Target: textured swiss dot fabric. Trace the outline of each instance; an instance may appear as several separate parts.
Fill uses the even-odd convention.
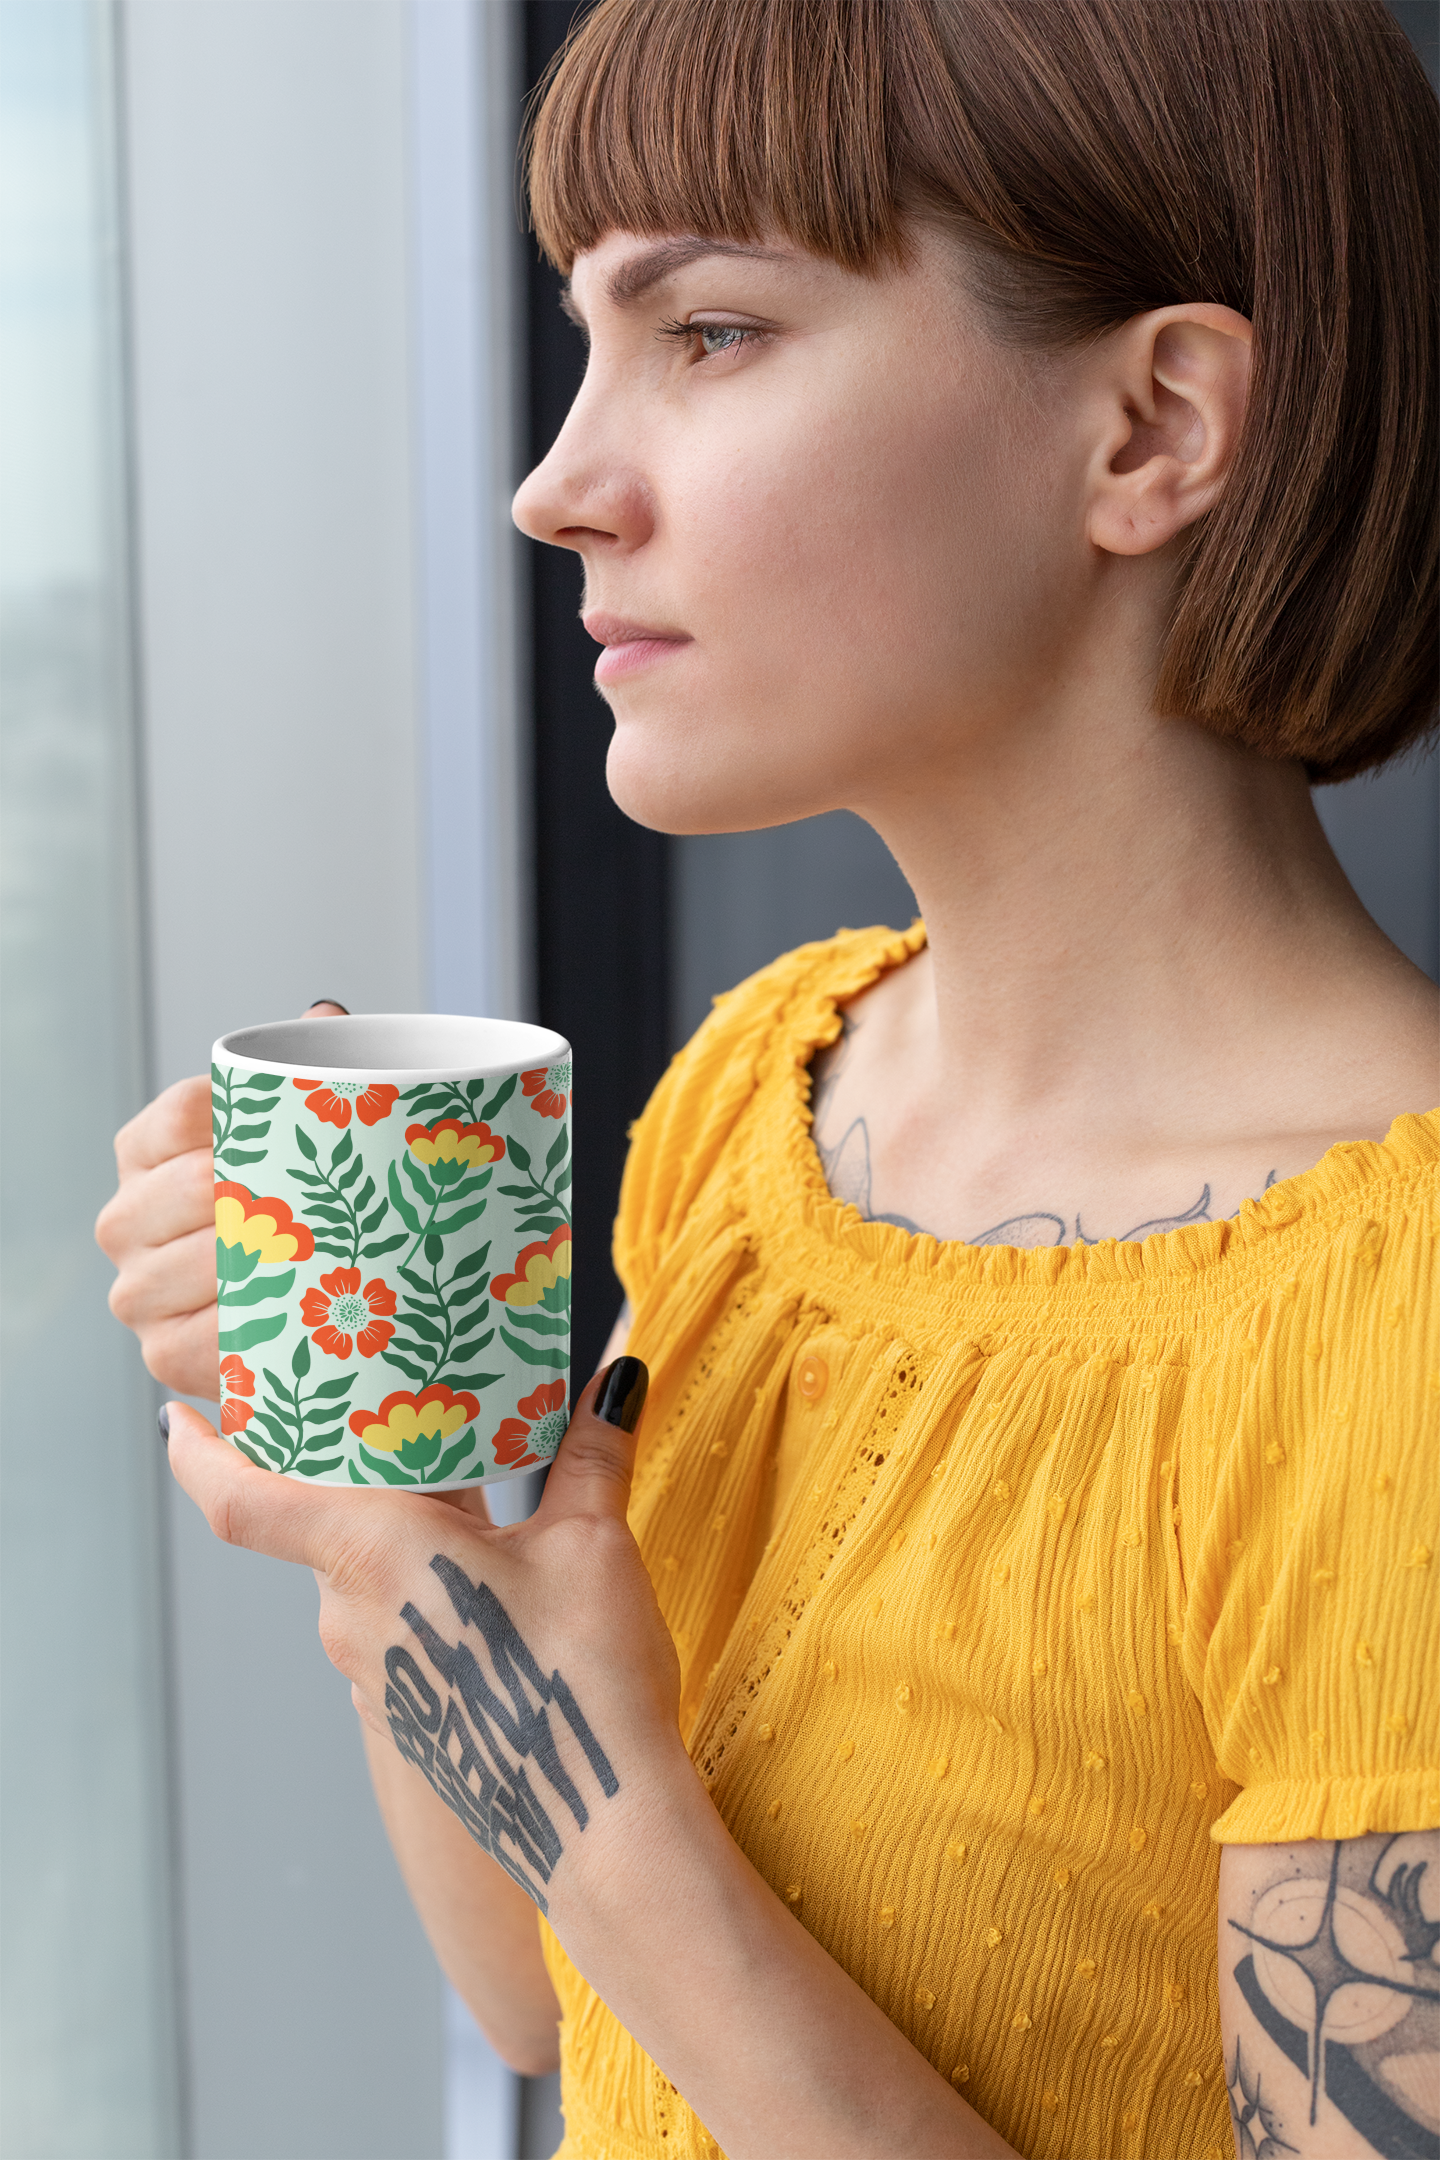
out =
[[[630,1517],[681,1657],[686,1742],[725,1822],[778,1897],[1018,2152],[1058,2160],[1220,2160],[1232,2151],[1215,1980],[1218,1847],[1440,1825],[1437,1235],[1440,1231],[1440,1114],[1399,1118],[1385,1143],[1343,1145],[1227,1222],[1190,1224],[1140,1243],[1038,1250],[968,1247],[869,1222],[828,1194],[809,1130],[809,1061],[840,1029],[838,1005],[921,946],[919,928],[857,933],[789,955],[727,997],[670,1069],[634,1132],[615,1244],[634,1312],[631,1346],[653,1371]],[[544,1933],[561,2007],[566,2160],[647,2160],[716,2154],[706,2130]]]

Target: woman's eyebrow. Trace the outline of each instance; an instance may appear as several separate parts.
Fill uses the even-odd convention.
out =
[[[611,304],[624,309],[668,276],[695,261],[710,256],[735,256],[756,260],[780,262],[794,260],[790,250],[691,236],[660,241],[624,259],[605,280],[605,294]],[[560,305],[565,313],[583,329],[586,321],[574,301],[570,280],[562,285]]]

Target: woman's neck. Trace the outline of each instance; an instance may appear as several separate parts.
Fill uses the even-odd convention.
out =
[[[1102,705],[1098,697],[995,740],[989,753],[875,805],[869,814],[912,884],[927,924],[930,952],[896,986],[887,1024],[903,1040],[918,1111],[961,1117],[982,1154],[1013,1147],[1018,1133],[1062,1129],[1102,1150],[1147,1135],[1162,1152],[1184,1134],[1333,1133],[1385,1125],[1398,1109],[1425,1107],[1435,1098],[1433,992],[1366,916],[1328,847],[1299,765],[1263,760],[1190,723]]]

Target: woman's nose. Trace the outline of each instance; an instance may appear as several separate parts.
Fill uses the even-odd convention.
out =
[[[585,552],[589,547],[630,549],[642,544],[654,526],[651,490],[631,460],[616,454],[592,427],[587,427],[583,391],[549,453],[518,487],[511,512],[519,529],[536,540]]]

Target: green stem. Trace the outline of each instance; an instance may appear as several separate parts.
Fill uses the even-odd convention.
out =
[[[439,1263],[435,1261],[432,1265],[432,1285],[437,1302],[441,1305],[444,1316],[445,1340],[436,1353],[429,1372],[422,1386],[429,1386],[437,1377],[449,1358],[453,1337],[453,1325],[449,1307],[439,1280]],[[420,1481],[424,1482],[424,1473],[422,1465]]]
[[[231,1076],[227,1071],[222,1082],[224,1093],[225,1115],[222,1131],[214,1142],[214,1153],[217,1157],[227,1143],[231,1127],[234,1121]]]
[[[332,1182],[329,1171],[321,1167],[317,1155],[316,1166],[323,1183],[346,1212],[351,1226],[352,1252],[347,1265],[353,1268],[358,1266],[360,1236],[357,1212],[350,1202],[348,1195]],[[359,1177],[364,1180],[363,1166]]]

